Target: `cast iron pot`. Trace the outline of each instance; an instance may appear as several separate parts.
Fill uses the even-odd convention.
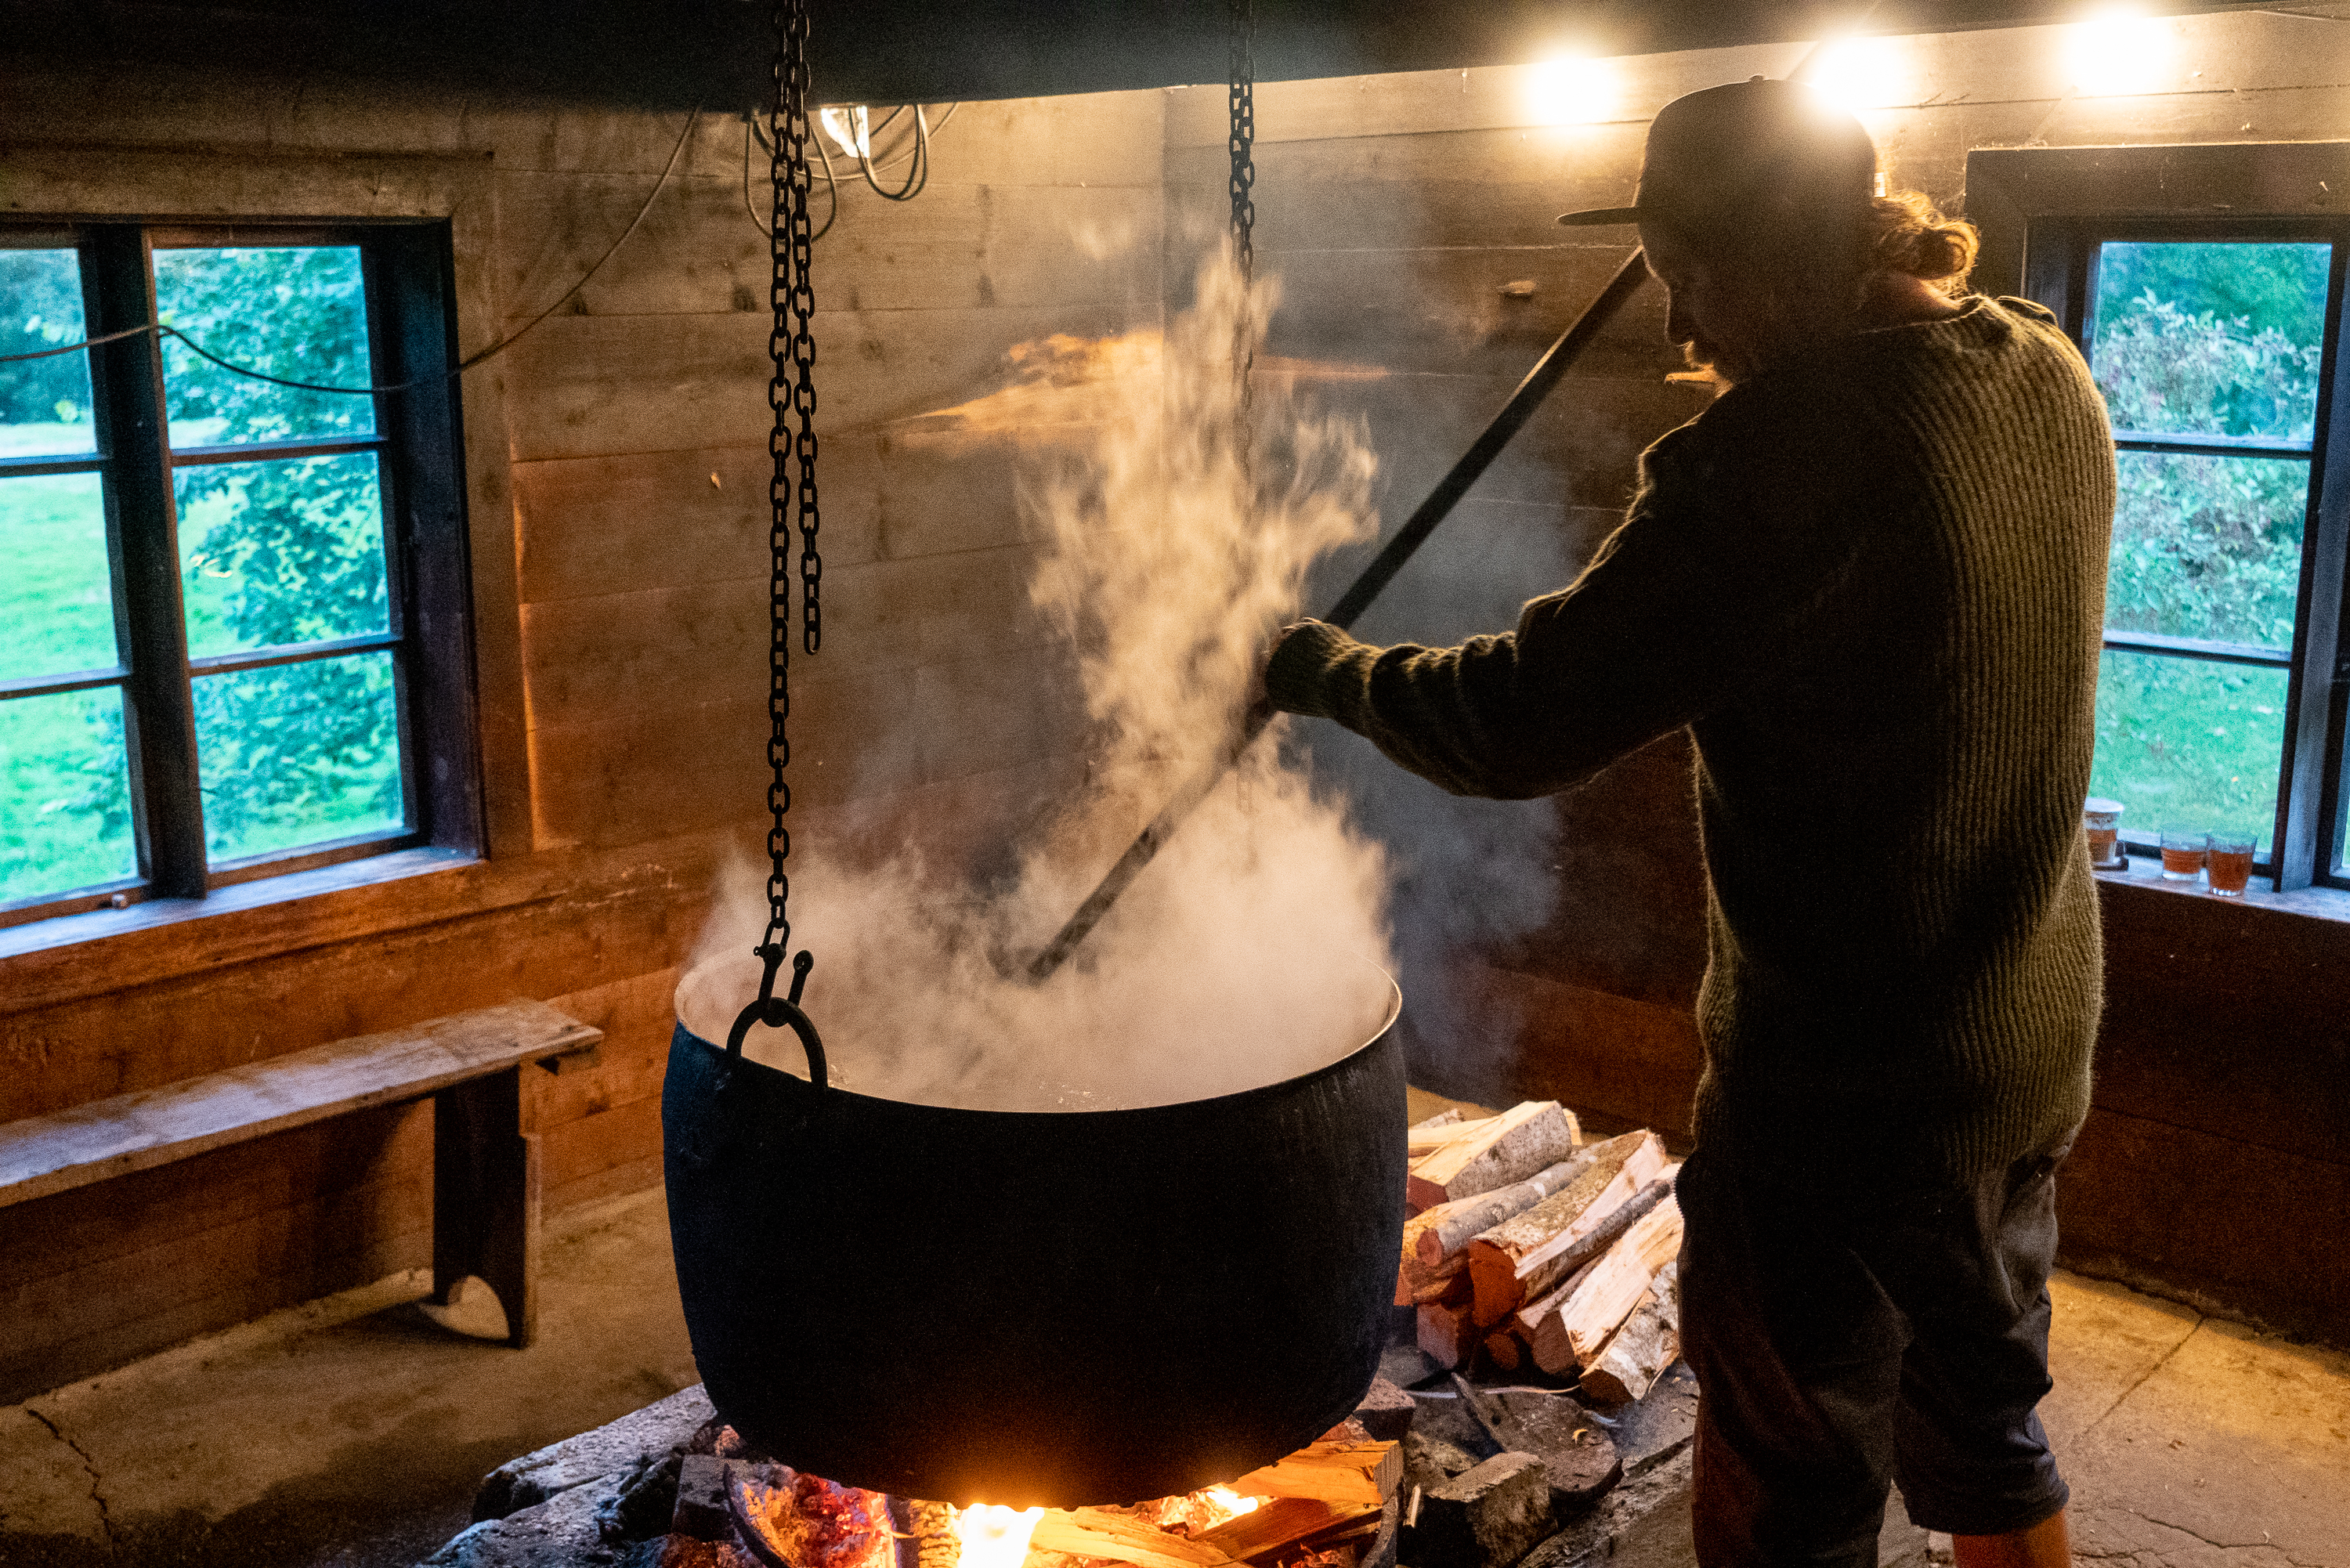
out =
[[[847,1484],[933,1501],[1070,1507],[1166,1497],[1231,1479],[1300,1448],[1350,1414],[1374,1376],[1391,1311],[1406,1181],[1404,1075],[1392,983],[1387,1021],[1370,1041],[1337,1062],[1287,1081],[1201,1101],[1136,1109],[1039,1114],[938,1108],[859,1096],[780,1072],[676,1027],[663,1095],[664,1166],[677,1272],[692,1350],[714,1407],[748,1441],[781,1461]]]

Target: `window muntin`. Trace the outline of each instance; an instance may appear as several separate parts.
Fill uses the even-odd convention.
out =
[[[2259,242],[2224,238],[2107,239],[2088,247],[2084,344],[2115,429],[2119,489],[2108,579],[2093,792],[2125,803],[2125,841],[2149,847],[2163,826],[2241,830],[2271,846],[2278,818],[2306,524],[2314,506],[2311,457],[2324,374],[2333,244],[2323,241]]]
[[[286,378],[348,387],[424,376],[404,398],[307,392],[233,376],[167,337],[0,367],[0,924],[99,902],[110,890],[200,895],[205,887],[427,840],[470,846],[478,831],[462,576],[430,567],[423,620],[408,606],[407,550],[464,559],[452,431],[443,240],[398,224],[343,238],[287,230],[220,244],[200,233],[101,223],[86,230],[1,231],[0,281],[48,287],[30,343],[13,297],[0,305],[0,352],[25,352],[159,317],[230,359]],[[401,497],[419,485],[428,506],[412,538],[400,524]],[[133,431],[142,398],[167,418],[126,445],[105,433]],[[429,723],[438,760],[423,789],[418,747]],[[144,722],[159,680],[179,689]],[[75,393],[74,420],[54,417],[63,392]],[[429,647],[411,637],[411,624],[438,628]]]

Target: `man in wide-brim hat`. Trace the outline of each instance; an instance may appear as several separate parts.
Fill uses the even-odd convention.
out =
[[[1655,118],[1633,206],[1567,216],[1569,224],[1632,223],[1670,296],[1669,334],[1728,387],[1704,413],[1648,449],[1627,518],[1571,586],[1527,603],[1514,630],[1448,649],[1368,646],[1311,620],[1284,631],[1265,672],[1273,704],[1355,728],[1400,764],[1458,794],[1524,798],[1563,790],[1675,729],[1690,732],[1709,880],[1710,965],[1696,1007],[1706,1056],[1694,1114],[1696,1149],[1680,1174],[1682,1345],[1700,1384],[1694,1527],[1703,1564],[1872,1564],[1890,1480],[1916,1522],[1953,1534],[1960,1564],[2065,1564],[2064,1488],[2040,1425],[2055,1233],[2051,1181],[2086,1112],[2101,971],[2097,905],[2080,818],[2089,774],[2114,461],[2102,404],[2079,354],[2038,306],[1963,294],[1975,237],[1915,196],[1877,196],[1875,151],[1863,126],[1804,86],[1755,79],[1679,98]]]

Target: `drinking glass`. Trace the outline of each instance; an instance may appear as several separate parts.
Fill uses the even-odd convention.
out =
[[[2196,879],[2203,868],[2209,846],[2209,835],[2203,830],[2165,826],[2160,836],[2162,880],[2190,881]]]
[[[2244,898],[2257,846],[2257,840],[2251,836],[2223,832],[2211,835],[2208,851],[2208,880],[2210,892],[2217,897]]]

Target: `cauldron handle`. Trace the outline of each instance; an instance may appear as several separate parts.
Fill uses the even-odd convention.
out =
[[[813,1023],[798,1004],[814,959],[806,950],[794,959],[794,980],[787,998],[777,998],[772,993],[785,951],[780,944],[766,944],[755,950],[764,962],[760,995],[739,1014],[729,1033],[726,1048],[731,1055],[740,1055],[744,1039],[754,1021],[775,1029],[788,1026],[799,1038],[807,1060],[811,1083],[819,1093],[828,1086],[827,1062],[820,1038]]]

